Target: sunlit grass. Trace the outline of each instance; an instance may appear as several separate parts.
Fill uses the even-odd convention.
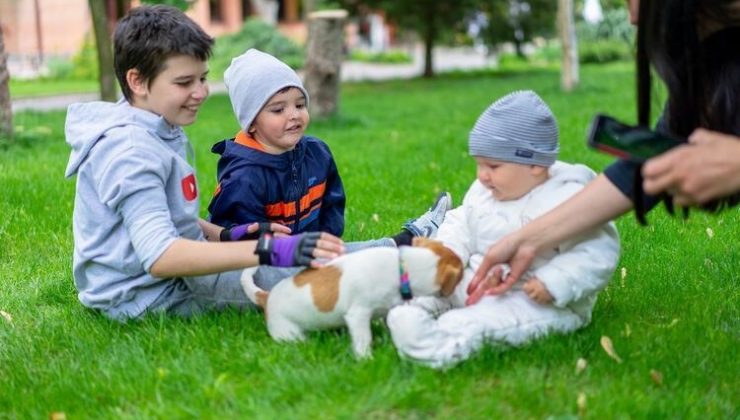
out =
[[[15,146],[0,148],[0,334],[0,418],[42,418],[62,412],[69,418],[505,418],[589,417],[594,418],[737,418],[738,414],[740,306],[738,296],[740,219],[736,208],[714,216],[695,211],[687,221],[669,217],[662,208],[649,214],[650,227],[641,229],[630,214],[617,221],[624,247],[618,270],[596,306],[591,326],[568,336],[553,336],[518,349],[489,348],[452,370],[440,373],[399,359],[382,322],[375,323],[374,359],[360,363],[353,359],[345,331],[313,333],[307,342],[295,345],[276,344],[268,337],[260,314],[215,313],[191,320],[161,317],[120,325],[82,307],[77,301],[71,271],[72,246],[71,221],[74,181],[62,178],[69,151],[63,136],[64,112],[16,114],[16,125],[46,128]],[[612,160],[585,147],[585,130],[594,112],[607,112],[627,121],[634,121],[634,85],[630,66],[583,67],[580,89],[567,95],[559,90],[559,73],[547,70],[453,76],[430,80],[343,85],[340,116],[328,121],[313,121],[308,132],[327,141],[334,153],[348,194],[347,239],[368,239],[396,232],[402,222],[426,209],[438,190],[450,190],[457,205],[474,176],[474,164],[467,156],[467,135],[478,115],[495,99],[516,89],[534,89],[551,105],[561,129],[561,159],[586,163],[598,172]],[[215,95],[205,106],[196,125],[186,128],[197,150],[197,165],[203,210],[214,188],[216,156],[208,152],[212,142],[232,136],[237,128],[227,98]],[[622,363],[617,363],[600,347],[601,336],[609,336]],[[585,358],[588,367],[576,374],[577,359]]]

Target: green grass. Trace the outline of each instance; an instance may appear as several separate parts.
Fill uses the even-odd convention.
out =
[[[34,97],[38,96],[55,95],[78,93],[96,93],[99,89],[99,83],[95,80],[56,79],[45,79],[19,80],[11,78],[9,88],[12,98]]]
[[[624,248],[618,271],[599,299],[589,326],[569,336],[553,336],[516,349],[487,348],[462,365],[441,373],[398,359],[382,321],[374,324],[374,359],[360,362],[353,360],[346,331],[314,332],[305,344],[277,344],[268,337],[260,314],[215,313],[189,320],[161,317],[120,325],[79,305],[71,276],[72,241],[71,222],[75,181],[62,179],[68,155],[63,133],[63,112],[17,114],[14,123],[40,132],[0,151],[0,309],[13,317],[10,323],[0,316],[0,418],[42,418],[61,411],[69,418],[569,418],[738,418],[740,364],[736,353],[740,340],[740,309],[738,291],[740,219],[736,208],[714,216],[695,211],[686,222],[670,217],[661,208],[648,215],[652,226],[640,229],[630,214],[617,221]],[[327,121],[313,121],[309,132],[326,140],[334,153],[348,193],[347,239],[368,239],[395,232],[404,220],[421,212],[441,189],[450,190],[458,204],[474,176],[474,164],[466,155],[466,136],[479,114],[495,99],[515,89],[533,88],[550,104],[560,123],[563,160],[583,162],[600,171],[611,159],[585,148],[585,131],[591,115],[602,110],[634,122],[634,84],[630,67],[623,65],[582,68],[580,90],[566,95],[559,90],[559,73],[547,70],[513,73],[487,73],[417,81],[343,85],[340,117]],[[209,153],[210,144],[236,131],[227,98],[216,95],[206,104],[198,122],[187,130],[196,148],[203,209],[214,187],[216,156]],[[624,363],[616,363],[600,348],[599,339],[609,335]],[[579,357],[588,360],[588,369],[577,375],[574,368]],[[662,384],[651,380],[650,370],[662,373]],[[577,401],[580,393],[586,395],[585,406],[579,408]]]

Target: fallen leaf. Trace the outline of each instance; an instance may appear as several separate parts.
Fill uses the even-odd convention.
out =
[[[577,375],[584,371],[586,369],[587,365],[587,361],[583,358],[579,358],[576,363],[576,368],[575,372]]]
[[[712,237],[713,239],[714,233],[712,229],[708,227],[707,229],[706,227],[706,232],[707,236],[711,239]]]
[[[627,275],[627,269],[624,267],[622,267],[620,271],[621,279],[621,287],[625,288],[625,279]]]
[[[0,310],[0,316],[1,316],[8,322],[12,323],[12,316],[8,313],[4,311]]]
[[[663,382],[663,375],[661,372],[654,369],[650,369],[650,376],[652,380],[656,385],[661,386],[662,386]]]
[[[49,419],[52,420],[65,420],[66,418],[66,414],[63,412],[53,412],[49,414]]]
[[[577,405],[580,417],[584,417],[587,404],[587,398],[585,393],[580,391],[577,397]]]
[[[372,216],[372,220],[375,222],[379,222],[380,219],[378,214],[376,213],[375,212]]]
[[[674,318],[669,324],[664,327],[669,328],[671,328],[676,325],[679,321],[679,319],[678,318]]]
[[[612,341],[608,336],[602,336],[600,342],[602,347],[609,356],[619,363],[622,363],[622,359],[618,356],[614,349]]]

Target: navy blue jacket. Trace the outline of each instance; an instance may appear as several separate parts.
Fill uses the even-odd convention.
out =
[[[256,222],[268,222],[279,223],[288,227],[295,233],[314,231],[325,231],[341,237],[344,229],[344,211],[346,198],[337,168],[328,146],[318,138],[305,136],[299,141],[294,150],[277,155],[264,152],[261,144],[241,132],[233,139],[221,141],[212,147],[212,152],[221,155],[218,164],[218,185],[209,207],[211,222],[224,227]]]

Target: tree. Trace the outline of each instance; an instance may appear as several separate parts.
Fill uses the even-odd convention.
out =
[[[403,28],[410,28],[417,31],[424,44],[424,77],[434,77],[433,50],[435,44],[448,28],[455,28],[464,21],[465,16],[472,12],[478,2],[471,0],[366,0],[362,1],[352,0],[344,0],[345,7],[355,11],[362,5],[383,10],[386,14],[388,20]]]
[[[487,19],[487,26],[480,32],[487,44],[494,46],[504,42],[513,42],[518,56],[523,57],[523,45],[536,36],[550,37],[554,32],[555,24],[556,7],[552,0],[488,0],[480,3],[480,7]]]
[[[558,0],[558,27],[562,48],[562,53],[561,86],[564,91],[571,91],[579,84],[579,74],[577,44],[574,19],[573,6],[573,0]]]
[[[115,0],[111,3],[100,0],[88,0],[94,30],[98,60],[100,92],[101,99],[107,101],[115,101],[117,94],[117,81],[115,76],[112,39],[112,34],[108,24],[108,10],[106,5],[110,5],[114,7],[112,11],[113,16],[120,18],[131,8],[131,0]],[[154,4],[165,4],[185,10],[190,6],[189,0],[145,0],[141,3]]]
[[[108,27],[108,21],[105,3],[99,0],[89,0],[89,4],[95,36],[98,59],[100,94],[102,100],[112,102],[116,100],[116,79],[114,69],[112,44],[110,31]]]
[[[9,74],[7,66],[7,57],[5,51],[3,33],[0,27],[0,138],[5,138],[10,139],[13,133],[12,118],[12,109],[9,90]]]

